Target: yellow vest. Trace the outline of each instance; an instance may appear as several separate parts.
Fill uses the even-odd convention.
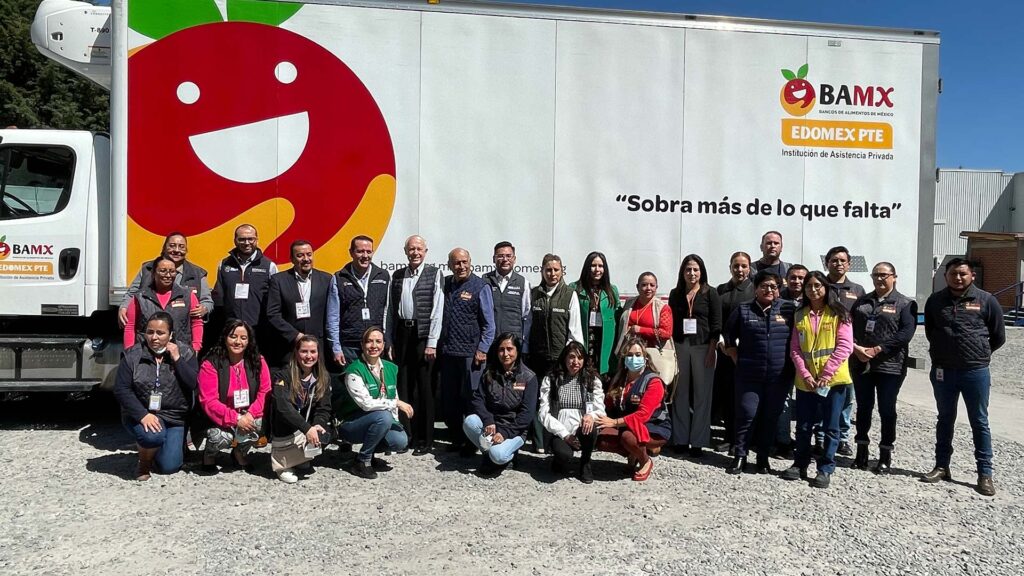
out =
[[[820,375],[832,354],[838,337],[839,319],[830,308],[826,306],[819,320],[817,334],[813,328],[809,308],[801,308],[796,311],[795,322],[802,356],[805,364],[810,373],[816,378]],[[844,360],[831,379],[829,386],[843,385],[852,383],[848,364],[848,360]],[[801,376],[797,374],[795,378],[795,386],[800,390],[807,392],[812,391],[805,384]]]

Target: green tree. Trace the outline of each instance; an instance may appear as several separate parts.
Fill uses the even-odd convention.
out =
[[[99,131],[109,131],[109,96],[106,90],[79,76],[41,55],[31,41],[29,29],[39,0],[0,0],[0,71],[0,128],[12,125],[23,128],[77,129]]]

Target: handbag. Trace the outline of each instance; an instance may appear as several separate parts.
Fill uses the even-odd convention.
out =
[[[677,356],[673,340],[670,338],[663,343],[658,335],[659,319],[660,314],[654,314],[654,329],[657,346],[645,348],[665,387],[665,393],[663,401],[666,405],[671,404],[674,397],[676,381],[678,370]]]

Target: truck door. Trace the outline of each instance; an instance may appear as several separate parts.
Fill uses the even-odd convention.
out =
[[[0,133],[0,315],[28,316],[45,315],[78,316],[84,313],[86,245],[89,197],[92,177],[92,134],[84,132],[31,131],[11,130]]]

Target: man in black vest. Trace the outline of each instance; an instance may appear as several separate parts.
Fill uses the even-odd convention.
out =
[[[384,331],[386,346],[391,344],[391,331],[386,318],[389,294],[390,274],[371,262],[374,251],[373,239],[360,234],[351,240],[349,252],[352,260],[335,274],[336,298],[329,303],[327,314],[328,332],[334,359],[341,367],[359,358],[363,333],[371,326],[380,326]]]
[[[848,279],[847,275],[851,265],[851,256],[846,246],[835,246],[826,253],[825,261],[827,269],[827,277],[830,283],[830,294],[849,311],[860,297],[865,294],[864,288],[859,284]],[[852,418],[855,399],[855,393],[852,386],[843,407],[840,424],[840,442],[837,453],[844,456],[853,456],[853,451],[850,442],[850,433],[852,426]],[[822,428],[822,440],[824,433]]]
[[[313,248],[307,240],[295,240],[290,247],[292,269],[278,273],[271,277],[268,288],[266,311],[267,322],[275,333],[264,356],[277,368],[286,365],[294,346],[298,339],[307,334],[317,336],[321,341],[321,357],[323,353],[322,344],[326,328],[326,315],[330,299],[337,297],[333,275],[313,268]]]
[[[528,280],[514,270],[516,259],[515,247],[509,241],[502,241],[495,245],[493,255],[495,270],[484,274],[483,279],[491,289],[494,308],[495,334],[513,332],[523,340],[524,354],[528,351],[527,342],[532,317],[530,296],[531,286]]]
[[[409,437],[414,456],[429,454],[433,439],[434,417],[434,403],[431,375],[442,324],[443,303],[442,275],[437,267],[423,264],[427,250],[426,240],[415,234],[406,240],[404,249],[409,265],[394,272],[391,284],[387,322],[393,327],[394,359],[399,368],[398,379],[398,397],[407,399],[413,407],[414,416],[411,423],[402,413],[400,417]]]
[[[462,426],[463,419],[468,409],[469,398],[486,361],[487,353],[495,336],[491,291],[481,278],[472,273],[471,257],[467,249],[457,248],[449,252],[448,265],[454,275],[444,278],[444,306],[441,336],[439,342],[439,355],[442,411],[451,442],[450,450],[457,450],[468,456],[476,452],[475,446],[467,441]]]
[[[249,224],[242,224],[234,230],[234,241],[235,247],[219,265],[215,287],[212,292],[218,324],[233,318],[245,321],[257,331],[257,341],[266,336],[266,331],[258,329],[264,315],[264,309],[271,276],[278,273],[277,265],[264,255],[257,244],[258,236],[256,228]]]

